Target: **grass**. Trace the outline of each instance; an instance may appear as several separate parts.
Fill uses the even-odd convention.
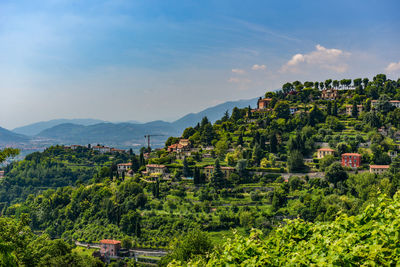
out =
[[[74,248],[73,247],[72,251],[75,252],[80,255],[92,256],[93,252],[99,250],[96,248],[89,248],[89,249],[85,247],[78,246]]]

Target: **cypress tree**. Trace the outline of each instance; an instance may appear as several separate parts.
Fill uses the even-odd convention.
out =
[[[337,116],[338,114],[338,110],[337,103],[335,100],[332,113],[333,116]]]
[[[352,109],[352,114],[351,112],[352,117],[357,118],[358,116],[358,110],[357,105],[354,101]]]

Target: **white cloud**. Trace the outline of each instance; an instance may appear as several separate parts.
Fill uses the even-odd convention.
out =
[[[305,54],[297,54],[292,57],[286,64],[282,66],[281,71],[285,72],[287,71],[291,71],[295,72],[299,70],[300,65],[314,66],[335,71],[341,73],[346,71],[348,67],[345,61],[350,55],[350,53],[342,50],[333,48],[329,49],[322,46],[318,44],[315,50],[309,53]]]
[[[265,70],[266,69],[266,65],[261,65],[255,64],[252,66],[252,70]]]
[[[398,71],[400,71],[400,60],[399,62],[395,63],[397,62],[393,62],[388,65],[385,69],[387,72],[392,73]]]
[[[245,74],[245,70],[241,69],[232,69],[232,72],[236,74],[240,74],[239,75]]]

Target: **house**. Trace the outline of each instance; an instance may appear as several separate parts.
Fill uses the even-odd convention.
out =
[[[335,150],[334,150],[330,148],[321,148],[317,150],[317,158],[319,159],[323,158],[328,155],[334,155]]]
[[[349,117],[350,116],[352,115],[353,105],[346,105],[346,113]],[[363,110],[363,105],[357,105],[358,113],[358,115],[359,113],[360,115]]]
[[[168,146],[167,151],[170,152],[176,152],[180,153],[184,151],[189,151],[191,143],[190,143],[189,139],[180,139],[178,143]]]
[[[325,89],[321,91],[321,99],[330,100],[334,100],[338,98],[338,90],[333,88],[329,89]]]
[[[146,166],[146,172],[148,175],[157,174],[157,175],[160,174],[163,176],[165,175],[167,171],[167,167],[165,165],[153,164],[149,164],[147,165]]]
[[[370,165],[370,173],[381,174],[389,169],[390,166],[388,165]]]
[[[102,146],[93,146],[92,149],[96,151],[98,151],[103,154],[105,153],[109,153],[111,152],[111,148],[110,147]]]
[[[398,154],[397,151],[390,150],[389,152],[388,150],[388,155],[389,155],[392,161],[396,158]]]
[[[392,100],[388,102],[393,106],[397,108],[400,108],[400,101],[398,100]]]
[[[71,144],[70,149],[75,150],[80,147],[82,146],[79,145],[72,145]]]
[[[111,148],[111,153],[125,153],[125,150],[121,149],[113,148]]]
[[[121,248],[121,242],[116,240],[113,240],[105,239],[100,241],[100,254],[103,256],[118,256],[118,253]]]
[[[290,107],[290,114],[293,114],[298,110],[297,107]]]
[[[227,178],[231,175],[230,174],[234,172],[236,170],[232,167],[228,167],[220,166],[221,170],[224,175],[225,178]],[[204,173],[209,180],[212,175],[214,170],[214,166],[207,166],[205,167],[204,168]]]
[[[4,178],[5,174],[5,171],[0,171],[0,178]]]
[[[267,109],[269,105],[272,100],[271,98],[263,98],[263,99],[260,97],[257,102],[257,110],[260,110]]]
[[[119,163],[121,164],[117,164],[117,169],[118,173],[127,172],[132,168],[132,163]]]
[[[355,153],[345,153],[341,155],[342,157],[342,165],[343,167],[347,167],[356,168],[361,166],[361,154]]]
[[[400,101],[398,100],[390,100],[389,103],[396,108],[400,108]],[[371,102],[371,106],[375,108],[376,107],[378,106],[378,102],[380,101],[377,100],[372,100]]]

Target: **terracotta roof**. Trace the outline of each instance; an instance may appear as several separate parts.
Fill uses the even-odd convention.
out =
[[[106,239],[102,240],[99,242],[102,244],[114,244],[112,245],[120,244],[121,242],[117,240],[113,240]]]
[[[321,148],[317,150],[320,151],[330,151],[334,152],[336,150],[329,148]]]
[[[130,166],[133,164],[131,163],[119,163],[121,164],[117,164],[117,166]]]
[[[167,167],[165,165],[153,164],[149,164],[145,166],[147,167],[162,168],[163,168]]]
[[[270,101],[273,99],[271,98],[262,98],[264,99],[259,99],[259,101]]]
[[[361,154],[355,153],[345,153],[341,155],[344,156],[360,156],[361,158]]]
[[[370,168],[381,169],[387,169],[391,166],[389,165],[370,165]]]

